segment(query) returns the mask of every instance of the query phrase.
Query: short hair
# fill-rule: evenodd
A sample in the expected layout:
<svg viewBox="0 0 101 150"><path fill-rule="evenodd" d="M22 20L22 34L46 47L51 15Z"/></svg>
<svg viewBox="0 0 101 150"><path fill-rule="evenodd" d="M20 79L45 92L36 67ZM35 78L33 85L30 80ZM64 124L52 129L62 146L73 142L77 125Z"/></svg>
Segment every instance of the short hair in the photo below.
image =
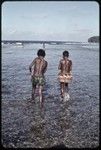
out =
<svg viewBox="0 0 101 150"><path fill-rule="evenodd" d="M37 53L38 56L42 56L45 57L45 55L46 55L44 50L43 49L39 49Z"/></svg>
<svg viewBox="0 0 101 150"><path fill-rule="evenodd" d="M63 53L63 57L64 56L68 57L69 56L69 52L68 51L64 51Z"/></svg>

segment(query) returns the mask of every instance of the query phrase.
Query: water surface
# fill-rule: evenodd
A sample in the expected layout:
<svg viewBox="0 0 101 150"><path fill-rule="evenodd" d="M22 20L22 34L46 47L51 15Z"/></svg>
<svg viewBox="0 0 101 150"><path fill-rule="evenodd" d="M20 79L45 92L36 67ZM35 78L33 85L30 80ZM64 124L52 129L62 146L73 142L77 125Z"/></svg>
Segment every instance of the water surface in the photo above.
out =
<svg viewBox="0 0 101 150"><path fill-rule="evenodd" d="M31 83L29 69L29 65L36 56L37 50L42 47L42 45L34 44L27 44L23 47L18 47L14 45L6 45L2 47L2 135L3 145L6 147L50 147L62 144L67 147L72 148L74 147L79 148L84 148L89 147L91 148L99 146L99 50L98 45L90 45L88 44L84 46L83 44L65 45L46 45L46 59L48 62L48 68L46 74L46 85L44 91L44 100L43 107L40 106L39 101L37 94L35 102L31 101ZM62 53L64 50L68 50L70 54L70 58L73 63L73 80L69 87L69 92L71 99L66 102L62 101L60 95L60 89L59 84L57 78L59 61L62 57Z"/></svg>

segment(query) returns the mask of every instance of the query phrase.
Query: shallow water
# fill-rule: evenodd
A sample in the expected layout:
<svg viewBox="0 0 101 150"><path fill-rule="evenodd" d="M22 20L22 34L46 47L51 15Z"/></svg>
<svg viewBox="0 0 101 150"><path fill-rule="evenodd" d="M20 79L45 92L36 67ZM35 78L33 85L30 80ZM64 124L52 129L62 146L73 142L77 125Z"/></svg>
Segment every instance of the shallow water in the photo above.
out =
<svg viewBox="0 0 101 150"><path fill-rule="evenodd" d="M3 145L6 147L50 147L62 144L67 147L71 148L76 147L76 148L97 147L99 144L99 52L98 45L93 47L92 45L82 46L81 44L77 45L46 45L46 59L48 62L48 69L46 73L46 85L44 91L44 101L43 106L39 106L39 99L37 95L35 102L31 101L31 85L30 74L28 68L31 62L36 56L37 50L42 47L42 45L34 44L29 44L22 47L18 47L10 45L2 48L2 137ZM69 87L69 92L71 99L65 102L60 98L60 89L59 84L57 79L58 69L58 64L64 50L68 50L70 54L70 58L73 62L73 80Z"/></svg>
<svg viewBox="0 0 101 150"><path fill-rule="evenodd" d="M11 46L2 49L2 90L3 94L2 95L2 99L13 100L20 99L22 100L30 97L31 93L31 85L29 69L28 70L29 65L36 56L37 50L39 47L36 45L35 44L36 48L32 48L35 47L30 45L29 47L25 45L25 47L17 47ZM48 62L48 70L46 74L46 80L49 81L47 84L51 84L51 82L53 86L53 81L56 85L57 84L58 64L62 54L63 50L68 49L70 53L70 57L73 61L73 74L74 78L73 82L79 78L79 80L85 79L84 77L86 77L86 79L90 76L98 76L99 74L99 51L97 50L89 49L80 47L80 45L75 46L77 45L59 46L51 46L47 45L46 48L46 59Z"/></svg>

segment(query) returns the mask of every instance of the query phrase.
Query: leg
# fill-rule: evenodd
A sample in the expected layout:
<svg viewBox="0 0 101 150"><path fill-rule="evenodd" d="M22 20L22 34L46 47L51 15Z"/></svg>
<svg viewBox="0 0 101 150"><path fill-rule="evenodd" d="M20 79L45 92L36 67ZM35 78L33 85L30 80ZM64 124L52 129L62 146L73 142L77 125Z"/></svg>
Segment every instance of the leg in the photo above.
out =
<svg viewBox="0 0 101 150"><path fill-rule="evenodd" d="M65 90L68 94L68 83L65 83Z"/></svg>
<svg viewBox="0 0 101 150"><path fill-rule="evenodd" d="M65 85L62 81L60 84L61 92L62 99L64 96L64 91Z"/></svg>
<svg viewBox="0 0 101 150"><path fill-rule="evenodd" d="M68 83L66 83L65 86L65 91L66 91L65 95L67 100L71 99L70 98L69 94L68 93L69 89L68 88Z"/></svg>
<svg viewBox="0 0 101 150"><path fill-rule="evenodd" d="M33 75L32 80L32 101L34 99L36 87L36 79Z"/></svg>
<svg viewBox="0 0 101 150"><path fill-rule="evenodd" d="M34 99L35 92L36 88L37 87L32 85L32 99Z"/></svg>
<svg viewBox="0 0 101 150"><path fill-rule="evenodd" d="M43 86L39 86L39 99L41 104L42 102L43 95L42 94Z"/></svg>

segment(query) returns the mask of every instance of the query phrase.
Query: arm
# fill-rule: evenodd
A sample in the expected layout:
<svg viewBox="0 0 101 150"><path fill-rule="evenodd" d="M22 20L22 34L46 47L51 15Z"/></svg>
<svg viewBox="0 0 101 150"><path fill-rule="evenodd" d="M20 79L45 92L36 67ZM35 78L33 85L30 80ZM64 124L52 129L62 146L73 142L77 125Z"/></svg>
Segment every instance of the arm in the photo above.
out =
<svg viewBox="0 0 101 150"><path fill-rule="evenodd" d="M46 60L45 62L44 73L46 72L48 64Z"/></svg>
<svg viewBox="0 0 101 150"><path fill-rule="evenodd" d="M70 75L72 71L72 61L70 59Z"/></svg>
<svg viewBox="0 0 101 150"><path fill-rule="evenodd" d="M61 70L62 66L61 65L61 60L59 63L58 69Z"/></svg>
<svg viewBox="0 0 101 150"><path fill-rule="evenodd" d="M35 58L29 66L29 70L31 73L31 69L35 62Z"/></svg>

